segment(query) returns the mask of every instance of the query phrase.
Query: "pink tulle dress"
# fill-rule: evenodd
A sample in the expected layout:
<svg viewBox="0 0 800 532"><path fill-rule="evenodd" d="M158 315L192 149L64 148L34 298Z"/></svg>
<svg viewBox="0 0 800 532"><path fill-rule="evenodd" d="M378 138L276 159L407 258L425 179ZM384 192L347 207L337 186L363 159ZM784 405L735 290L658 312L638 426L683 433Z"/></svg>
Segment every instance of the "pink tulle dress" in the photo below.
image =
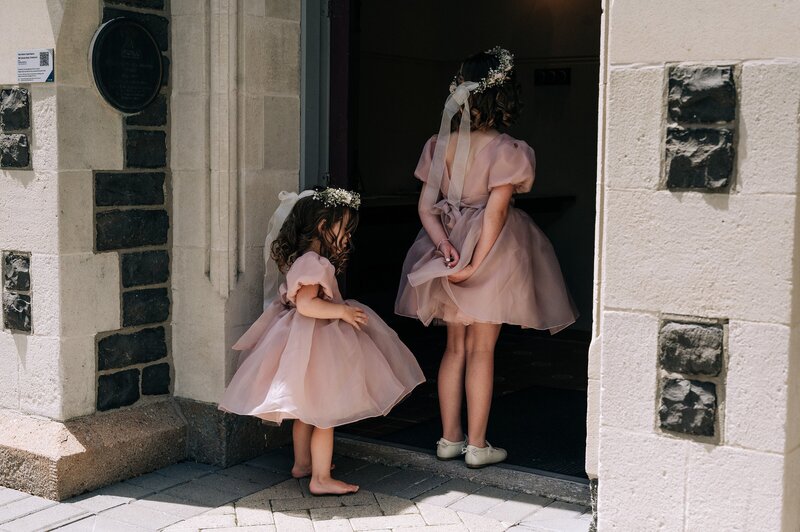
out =
<svg viewBox="0 0 800 532"><path fill-rule="evenodd" d="M404 260L399 290L395 304L395 312L400 315L416 318L426 325L436 320L452 323L503 323L556 332L572 324L577 319L577 311L567 289L552 244L529 216L516 208L510 207L505 225L486 258L470 278L458 284L450 283L446 278L469 264L481 233L485 209L491 190L497 186L513 184L515 194L530 191L534 180L535 158L532 148L524 142L505 134L500 134L479 150L465 173L460 206L453 205L446 198L450 181L446 166L441 186L442 194L433 211L438 213L452 243L461 256L459 262L453 269L447 268L423 227ZM415 173L418 180L427 181L436 141L435 135L425 145Z"/></svg>
<svg viewBox="0 0 800 532"><path fill-rule="evenodd" d="M242 351L238 369L227 388L219 405L221 410L280 423L283 419L298 419L316 427L327 428L385 414L425 379L416 359L394 332L369 308L353 300L343 301L337 285L334 266L325 258L313 252L306 252L292 264L276 299L232 348ZM330 301L360 307L368 314L368 323L360 331L342 320L316 319L298 313L293 303L301 286L319 284L321 296Z"/></svg>

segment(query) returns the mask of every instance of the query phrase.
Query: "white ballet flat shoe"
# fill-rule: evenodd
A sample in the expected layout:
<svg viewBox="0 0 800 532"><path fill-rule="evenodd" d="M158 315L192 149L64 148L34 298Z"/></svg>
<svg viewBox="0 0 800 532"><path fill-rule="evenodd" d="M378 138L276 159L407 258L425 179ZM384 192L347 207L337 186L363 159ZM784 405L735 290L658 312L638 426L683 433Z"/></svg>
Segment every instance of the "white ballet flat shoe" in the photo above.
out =
<svg viewBox="0 0 800 532"><path fill-rule="evenodd" d="M503 461L507 458L507 454L506 450L499 448L494 448L487 440L486 447L481 448L470 445L466 445L464 452L465 456L465 460L467 467L475 469L498 463Z"/></svg>
<svg viewBox="0 0 800 532"><path fill-rule="evenodd" d="M466 440L453 442L441 437L437 442L436 455L439 460L451 460L460 457L465 452Z"/></svg>

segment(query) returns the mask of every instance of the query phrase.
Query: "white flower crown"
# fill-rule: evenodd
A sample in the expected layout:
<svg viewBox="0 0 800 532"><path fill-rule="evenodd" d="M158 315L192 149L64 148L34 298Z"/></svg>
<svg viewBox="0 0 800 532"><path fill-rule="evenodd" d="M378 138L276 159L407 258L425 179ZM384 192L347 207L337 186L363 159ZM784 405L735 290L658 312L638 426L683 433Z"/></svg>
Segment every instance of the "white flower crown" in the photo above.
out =
<svg viewBox="0 0 800 532"><path fill-rule="evenodd" d="M507 81L509 76L513 69L513 54L500 46L496 46L484 52L496 56L499 62L498 68L491 68L486 76L477 82L477 87L470 92L480 93L490 87L501 85ZM458 85L458 75L456 75L450 85L449 89L451 94L454 93Z"/></svg>
<svg viewBox="0 0 800 532"><path fill-rule="evenodd" d="M321 191L314 192L313 199L321 202L328 207L342 206L346 206L355 210L359 209L361 202L360 196L358 193L339 188L333 188L329 187Z"/></svg>

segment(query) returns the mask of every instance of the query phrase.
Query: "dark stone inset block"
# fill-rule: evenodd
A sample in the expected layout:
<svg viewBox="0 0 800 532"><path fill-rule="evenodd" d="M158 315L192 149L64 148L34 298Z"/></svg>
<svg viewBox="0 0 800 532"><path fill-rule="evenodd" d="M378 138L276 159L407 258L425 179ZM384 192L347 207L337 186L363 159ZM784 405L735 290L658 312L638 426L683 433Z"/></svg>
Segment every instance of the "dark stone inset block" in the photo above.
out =
<svg viewBox="0 0 800 532"><path fill-rule="evenodd" d="M713 436L715 432L716 406L716 387L713 383L684 379L662 378L661 401L659 412L661 428L671 431L703 436Z"/></svg>
<svg viewBox="0 0 800 532"><path fill-rule="evenodd" d="M102 339L98 343L98 366L100 370L122 368L136 364L150 362L161 359L167 355L167 347L165 331L163 327L145 329L131 334L117 333Z"/></svg>
<svg viewBox="0 0 800 532"><path fill-rule="evenodd" d="M139 22L143 26L151 33L161 51L167 51L169 46L169 19L158 15L141 13L120 9L105 7L103 11L103 23L113 19L123 17Z"/></svg>
<svg viewBox="0 0 800 532"><path fill-rule="evenodd" d="M6 290L25 291L30 291L30 254L8 252L3 254L3 285Z"/></svg>
<svg viewBox="0 0 800 532"><path fill-rule="evenodd" d="M104 0L108 4L118 4L137 8L141 8L163 10L164 6L164 0Z"/></svg>
<svg viewBox="0 0 800 532"><path fill-rule="evenodd" d="M151 173L96 173L95 178L95 205L100 206L143 205L162 205L164 201L164 184L165 176L164 172L153 172Z"/></svg>
<svg viewBox="0 0 800 532"><path fill-rule="evenodd" d="M21 134L10 134L8 135L0 134L0 168L26 168L30 166L30 149L27 135Z"/></svg>
<svg viewBox="0 0 800 532"><path fill-rule="evenodd" d="M31 305L31 296L7 291L3 294L3 305L4 327L9 330L30 333L32 330Z"/></svg>
<svg viewBox="0 0 800 532"><path fill-rule="evenodd" d="M595 479L590 479L589 488L590 486L590 502L592 513L592 520L590 524L589 532L596 532L597 528L597 519L598 511L597 513L598 491L598 479L594 478Z"/></svg>
<svg viewBox="0 0 800 532"><path fill-rule="evenodd" d="M666 165L667 185L668 189L721 189L729 184L734 165L733 131L727 128L713 129L700 128L696 129L685 129L677 126L668 128L666 143Z"/></svg>
<svg viewBox="0 0 800 532"><path fill-rule="evenodd" d="M169 57L162 55L162 75L161 86L164 87L168 86L169 82L170 68L170 61Z"/></svg>
<svg viewBox="0 0 800 532"><path fill-rule="evenodd" d="M30 101L29 90L22 88L15 88L0 90L0 129L6 132L25 130L30 129Z"/></svg>
<svg viewBox="0 0 800 532"><path fill-rule="evenodd" d="M145 367L142 371L142 391L143 395L158 395L169 394L170 380L170 366L166 363L162 363Z"/></svg>
<svg viewBox="0 0 800 532"><path fill-rule="evenodd" d="M103 411L130 405L136 402L140 398L139 389L139 379L140 371L137 369L130 369L107 375L101 375L98 379L97 404L97 410Z"/></svg>
<svg viewBox="0 0 800 532"><path fill-rule="evenodd" d="M98 251L103 251L137 247L151 245L161 245L166 243L168 238L169 218L166 210L140 210L136 209L123 211L115 210L96 213L96 247Z"/></svg>
<svg viewBox="0 0 800 532"><path fill-rule="evenodd" d="M150 289L137 290L123 293L123 327L138 325L160 323L168 320L170 309L170 302L167 288L156 288Z"/></svg>
<svg viewBox="0 0 800 532"><path fill-rule="evenodd" d="M668 371L689 374L712 376L718 376L722 369L723 353L723 329L721 325L693 324L670 322L663 325L659 332L659 357L662 368Z"/></svg>
<svg viewBox="0 0 800 532"><path fill-rule="evenodd" d="M165 167L167 159L166 134L162 131L128 130L126 141L126 165L130 168L158 168Z"/></svg>
<svg viewBox="0 0 800 532"><path fill-rule="evenodd" d="M671 68L669 74L669 91L668 102L670 119L676 122L711 124L721 122L730 122L735 119L736 93L734 78L734 70L732 66L677 66Z"/></svg>
<svg viewBox="0 0 800 532"><path fill-rule="evenodd" d="M163 283L167 281L169 277L169 256L167 251L147 251L145 252L122 254L122 261L121 271L123 287L128 287Z"/></svg>
<svg viewBox="0 0 800 532"><path fill-rule="evenodd" d="M153 102L144 110L137 114L126 117L126 125L133 126L164 126L167 122L167 104L166 95L160 93Z"/></svg>

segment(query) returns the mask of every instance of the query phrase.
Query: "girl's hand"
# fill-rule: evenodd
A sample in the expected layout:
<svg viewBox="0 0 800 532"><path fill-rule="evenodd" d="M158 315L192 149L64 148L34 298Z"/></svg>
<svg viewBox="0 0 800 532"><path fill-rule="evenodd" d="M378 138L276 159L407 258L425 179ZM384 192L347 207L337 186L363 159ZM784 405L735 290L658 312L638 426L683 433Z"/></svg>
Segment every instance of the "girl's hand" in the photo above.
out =
<svg viewBox="0 0 800 532"><path fill-rule="evenodd" d="M353 306L345 305L341 305L341 312L340 319L348 323L358 330L361 331L361 325L367 324L368 318L366 313L360 308Z"/></svg>
<svg viewBox="0 0 800 532"><path fill-rule="evenodd" d="M472 264L469 264L460 271L452 275L448 276L448 280L452 283L460 283L467 280L474 274L475 270Z"/></svg>
<svg viewBox="0 0 800 532"><path fill-rule="evenodd" d="M445 240L440 244L438 251L443 257L445 265L449 268L453 268L459 261L460 257L458 252L449 240Z"/></svg>

